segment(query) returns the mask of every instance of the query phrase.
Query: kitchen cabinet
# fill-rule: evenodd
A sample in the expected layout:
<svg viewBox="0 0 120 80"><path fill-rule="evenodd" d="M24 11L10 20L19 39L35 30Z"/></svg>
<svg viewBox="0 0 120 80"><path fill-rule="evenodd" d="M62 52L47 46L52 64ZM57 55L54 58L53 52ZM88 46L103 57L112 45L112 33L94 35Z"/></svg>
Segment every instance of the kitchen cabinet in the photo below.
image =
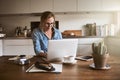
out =
<svg viewBox="0 0 120 80"><path fill-rule="evenodd" d="M45 11L53 11L53 0L30 0L30 7L31 13L39 13Z"/></svg>
<svg viewBox="0 0 120 80"><path fill-rule="evenodd" d="M78 11L119 11L120 9L120 0L78 0Z"/></svg>
<svg viewBox="0 0 120 80"><path fill-rule="evenodd" d="M104 40L107 45L108 51L112 57L112 55L120 56L120 37L106 37Z"/></svg>
<svg viewBox="0 0 120 80"><path fill-rule="evenodd" d="M3 52L3 50L2 39L0 41L0 56L2 56Z"/></svg>
<svg viewBox="0 0 120 80"><path fill-rule="evenodd" d="M120 0L102 0L103 6L103 11L119 11L120 9Z"/></svg>
<svg viewBox="0 0 120 80"><path fill-rule="evenodd" d="M6 39L4 40L3 41L3 55L34 55L33 43L31 39L19 39L21 40L17 39L7 39L9 40Z"/></svg>
<svg viewBox="0 0 120 80"><path fill-rule="evenodd" d="M76 12L77 10L77 0L54 0L54 9L53 7L54 11L55 12Z"/></svg>
<svg viewBox="0 0 120 80"><path fill-rule="evenodd" d="M44 11L60 12L75 12L90 11L119 11L120 9L120 0L22 0L24 1L18 0L0 0L0 14L19 14L30 13L28 14L33 13L40 13Z"/></svg>
<svg viewBox="0 0 120 80"><path fill-rule="evenodd" d="M28 0L21 0L23 1L19 0L0 0L0 14L16 14L20 13L18 14L23 13L29 13L30 11L30 1Z"/></svg>
<svg viewBox="0 0 120 80"><path fill-rule="evenodd" d="M99 41L102 41L104 39L102 38L78 38L78 44L77 55L90 55L92 52L92 43Z"/></svg>
<svg viewBox="0 0 120 80"><path fill-rule="evenodd" d="M78 7L78 11L101 11L102 9L102 0L78 0L78 5L77 3Z"/></svg>

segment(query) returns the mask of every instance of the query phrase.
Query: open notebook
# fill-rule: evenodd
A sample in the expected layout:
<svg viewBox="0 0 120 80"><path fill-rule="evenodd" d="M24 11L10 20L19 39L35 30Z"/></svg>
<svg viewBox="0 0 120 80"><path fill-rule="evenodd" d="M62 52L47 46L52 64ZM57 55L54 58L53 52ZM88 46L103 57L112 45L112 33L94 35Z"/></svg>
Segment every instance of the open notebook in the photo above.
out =
<svg viewBox="0 0 120 80"><path fill-rule="evenodd" d="M26 72L48 72L61 73L62 71L62 64L57 64L51 63L55 69L54 71L48 71L36 68L34 64L27 69Z"/></svg>

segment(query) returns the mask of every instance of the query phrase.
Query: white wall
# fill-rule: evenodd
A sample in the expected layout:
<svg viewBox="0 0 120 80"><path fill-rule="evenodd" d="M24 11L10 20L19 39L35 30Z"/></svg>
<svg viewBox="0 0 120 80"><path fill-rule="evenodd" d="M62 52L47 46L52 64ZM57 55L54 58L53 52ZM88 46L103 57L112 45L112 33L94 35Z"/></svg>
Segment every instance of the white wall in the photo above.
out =
<svg viewBox="0 0 120 80"><path fill-rule="evenodd" d="M94 23L94 22L98 25L110 24L114 22L113 19L113 13L107 13L109 12L103 13L105 12L101 13L103 12L99 13L87 13L73 14L68 14L70 13L61 15L56 15L57 20L61 21L60 22L60 30L63 31L69 29L78 29L78 30L82 28L82 26L88 23Z"/></svg>
<svg viewBox="0 0 120 80"><path fill-rule="evenodd" d="M63 32L65 30L76 29L78 30L82 28L82 26L88 23L94 23L94 22L98 25L110 24L114 24L114 18L113 20L114 14L111 12L112 13L108 12L103 12L97 13L99 12L95 13L95 12L93 13L73 13L59 14L55 14L56 16L56 20L58 20L60 24L60 31ZM40 21L40 16L32 16L28 15L22 16L24 15L21 15L17 16L6 16L0 17L0 24L2 24L2 25L5 29L8 34L8 36L10 36L14 35L14 29L18 26L22 26L20 27L28 26L26 27L30 28L30 22L33 21Z"/></svg>

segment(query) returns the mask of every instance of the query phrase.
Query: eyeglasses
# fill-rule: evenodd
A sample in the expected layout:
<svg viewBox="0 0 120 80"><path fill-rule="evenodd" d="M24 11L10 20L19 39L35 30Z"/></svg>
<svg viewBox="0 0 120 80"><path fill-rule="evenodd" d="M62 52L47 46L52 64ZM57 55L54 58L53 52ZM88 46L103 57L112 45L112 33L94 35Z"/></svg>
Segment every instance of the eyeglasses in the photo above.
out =
<svg viewBox="0 0 120 80"><path fill-rule="evenodd" d="M46 23L46 26L54 26L54 23Z"/></svg>

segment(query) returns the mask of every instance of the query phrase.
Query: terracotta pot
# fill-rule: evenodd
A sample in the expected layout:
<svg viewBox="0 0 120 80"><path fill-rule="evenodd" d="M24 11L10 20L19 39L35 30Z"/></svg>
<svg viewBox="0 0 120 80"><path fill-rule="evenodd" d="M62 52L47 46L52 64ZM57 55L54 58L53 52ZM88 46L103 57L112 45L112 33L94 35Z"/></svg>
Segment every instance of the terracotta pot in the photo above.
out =
<svg viewBox="0 0 120 80"><path fill-rule="evenodd" d="M93 59L95 66L96 69L102 69L106 67L107 62L109 55L109 53L103 54L104 55L94 53L93 54L92 53Z"/></svg>

